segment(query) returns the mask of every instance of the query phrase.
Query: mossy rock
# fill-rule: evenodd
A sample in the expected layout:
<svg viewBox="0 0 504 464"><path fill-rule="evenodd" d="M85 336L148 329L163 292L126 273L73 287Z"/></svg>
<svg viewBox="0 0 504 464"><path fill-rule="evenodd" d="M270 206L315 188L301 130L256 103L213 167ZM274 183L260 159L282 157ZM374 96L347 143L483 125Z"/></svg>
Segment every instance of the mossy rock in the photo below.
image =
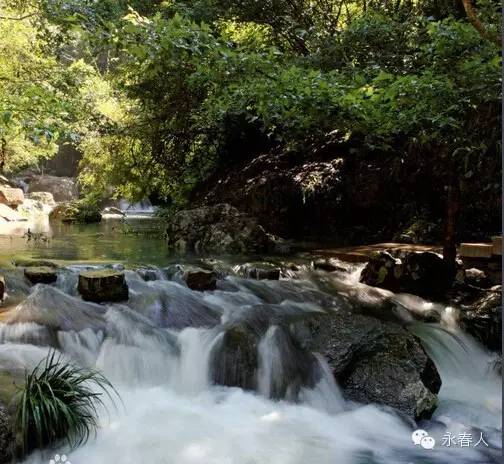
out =
<svg viewBox="0 0 504 464"><path fill-rule="evenodd" d="M14 258L12 261L15 266L20 267L47 267L55 269L59 267L54 261L48 260L39 259L21 258Z"/></svg>
<svg viewBox="0 0 504 464"><path fill-rule="evenodd" d="M33 267L28 267L24 269L24 274L29 281L33 284L43 283L44 284L48 284L56 282L57 278L57 273L53 268L46 266L37 266Z"/></svg>
<svg viewBox="0 0 504 464"><path fill-rule="evenodd" d="M102 217L101 213L98 207L94 205L90 205L80 200L76 200L71 202L61 204L52 210L49 216L51 220L59 220L66 223L97 223L101 221Z"/></svg>
<svg viewBox="0 0 504 464"><path fill-rule="evenodd" d="M87 301L100 302L124 301L128 299L129 295L128 287L126 282L124 273L110 269L103 269L99 270L87 271L79 273L78 289L83 299Z"/></svg>

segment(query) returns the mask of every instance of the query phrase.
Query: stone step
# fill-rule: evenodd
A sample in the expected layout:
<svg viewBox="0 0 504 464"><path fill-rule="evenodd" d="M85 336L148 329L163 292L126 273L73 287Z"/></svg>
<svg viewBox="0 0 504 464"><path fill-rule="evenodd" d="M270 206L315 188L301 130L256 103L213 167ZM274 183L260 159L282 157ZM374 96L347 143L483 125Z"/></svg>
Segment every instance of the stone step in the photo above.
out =
<svg viewBox="0 0 504 464"><path fill-rule="evenodd" d="M502 256L502 236L494 236L492 237L493 255Z"/></svg>
<svg viewBox="0 0 504 464"><path fill-rule="evenodd" d="M461 243L460 248L459 255L463 258L491 258L493 253L493 245L485 243Z"/></svg>

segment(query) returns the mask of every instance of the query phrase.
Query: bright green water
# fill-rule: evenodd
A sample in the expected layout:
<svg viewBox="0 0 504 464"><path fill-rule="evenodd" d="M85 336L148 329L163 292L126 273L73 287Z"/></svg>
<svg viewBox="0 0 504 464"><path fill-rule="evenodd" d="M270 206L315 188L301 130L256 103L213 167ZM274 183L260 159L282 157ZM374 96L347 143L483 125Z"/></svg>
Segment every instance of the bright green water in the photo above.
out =
<svg viewBox="0 0 504 464"><path fill-rule="evenodd" d="M15 257L45 259L52 259L76 261L119 261L132 264L137 263L148 263L156 265L163 265L170 261L169 254L163 236L163 223L159 220L151 217L139 218L129 218L124 222L118 219L107 219L98 224L76 225L54 223L35 226L32 230L42 231L48 239L28 240L19 232L17 236L7 235L0 235L0 261L6 261Z"/></svg>

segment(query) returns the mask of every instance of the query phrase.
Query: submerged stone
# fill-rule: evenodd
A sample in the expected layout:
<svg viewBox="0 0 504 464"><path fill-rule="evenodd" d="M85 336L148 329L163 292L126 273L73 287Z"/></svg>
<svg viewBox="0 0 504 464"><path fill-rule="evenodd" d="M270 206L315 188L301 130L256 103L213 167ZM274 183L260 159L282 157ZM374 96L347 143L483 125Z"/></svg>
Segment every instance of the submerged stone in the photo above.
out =
<svg viewBox="0 0 504 464"><path fill-rule="evenodd" d="M32 267L29 267L24 270L24 274L29 281L33 284L43 283L44 284L48 284L56 282L57 278L57 273L53 268L46 266L36 266Z"/></svg>
<svg viewBox="0 0 504 464"><path fill-rule="evenodd" d="M126 282L124 273L110 269L104 269L100 270L87 271L79 273L78 290L84 300L96 302L104 302L123 301L127 300L129 296L128 287Z"/></svg>

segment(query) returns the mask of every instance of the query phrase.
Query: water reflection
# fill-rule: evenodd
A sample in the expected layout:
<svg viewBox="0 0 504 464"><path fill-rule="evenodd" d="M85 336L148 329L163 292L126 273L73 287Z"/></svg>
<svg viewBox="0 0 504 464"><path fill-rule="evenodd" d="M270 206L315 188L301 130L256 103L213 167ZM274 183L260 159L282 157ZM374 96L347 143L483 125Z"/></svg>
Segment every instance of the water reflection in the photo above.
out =
<svg viewBox="0 0 504 464"><path fill-rule="evenodd" d="M166 258L168 253L163 238L163 222L155 217L138 215L124 219L120 218L104 218L100 224L65 224L60 222L38 221L22 223L17 223L15 229L0 232L0 260L10 260L14 256L41 259L57 259L83 261L94 260L121 261L127 263L148 262L154 264L162 264L166 262ZM29 227L32 232L42 232L48 237L48 241L36 240L27 240L23 235Z"/></svg>

